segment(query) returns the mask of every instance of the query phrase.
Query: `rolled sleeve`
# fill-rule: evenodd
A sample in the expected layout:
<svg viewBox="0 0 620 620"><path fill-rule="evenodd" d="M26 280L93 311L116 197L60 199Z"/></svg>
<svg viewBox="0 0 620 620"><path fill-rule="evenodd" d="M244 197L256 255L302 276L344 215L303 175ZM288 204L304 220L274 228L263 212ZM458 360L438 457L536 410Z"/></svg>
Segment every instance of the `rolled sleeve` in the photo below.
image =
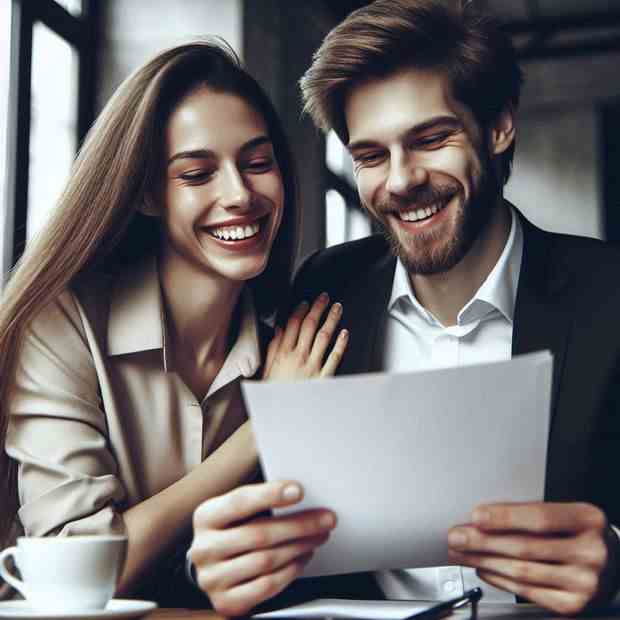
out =
<svg viewBox="0 0 620 620"><path fill-rule="evenodd" d="M41 536L52 534L117 533L126 531L117 510L127 496L118 475L118 467L110 446L105 415L102 408L97 375L76 301L68 291L41 312L26 331L16 370L15 386L10 403L10 414L6 451L18 463L20 508L18 515L27 536Z"/></svg>

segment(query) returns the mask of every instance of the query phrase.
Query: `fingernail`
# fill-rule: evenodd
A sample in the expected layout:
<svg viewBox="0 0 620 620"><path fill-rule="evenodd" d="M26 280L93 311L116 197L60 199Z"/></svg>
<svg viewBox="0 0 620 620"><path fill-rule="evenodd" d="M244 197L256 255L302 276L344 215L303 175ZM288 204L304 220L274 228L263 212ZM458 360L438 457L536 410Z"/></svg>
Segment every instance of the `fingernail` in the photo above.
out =
<svg viewBox="0 0 620 620"><path fill-rule="evenodd" d="M309 306L308 302L304 300L304 301L301 302L298 307L299 309L306 308Z"/></svg>
<svg viewBox="0 0 620 620"><path fill-rule="evenodd" d="M302 494L301 489L298 485L290 484L285 487L282 491L281 496L283 500L288 501L296 501L301 499Z"/></svg>
<svg viewBox="0 0 620 620"><path fill-rule="evenodd" d="M336 523L336 519L334 513L326 513L320 517L319 521L319 525L323 528L330 529L334 527Z"/></svg>
<svg viewBox="0 0 620 620"><path fill-rule="evenodd" d="M349 334L348 330L344 329L342 331L341 329L340 335L339 333L340 338L344 339L348 338Z"/></svg>
<svg viewBox="0 0 620 620"><path fill-rule="evenodd" d="M337 313L341 313L342 311L342 304L340 304L339 302L335 302L332 307L333 311Z"/></svg>
<svg viewBox="0 0 620 620"><path fill-rule="evenodd" d="M490 512L487 509L477 508L472 512L472 520L474 524L483 525L489 522L491 518Z"/></svg>
<svg viewBox="0 0 620 620"><path fill-rule="evenodd" d="M329 300L329 296L327 292L322 292L319 297L320 301L325 302L326 302Z"/></svg>
<svg viewBox="0 0 620 620"><path fill-rule="evenodd" d="M463 531L459 530L454 530L449 533L448 538L448 544L452 547L461 548L466 546L467 542L467 536Z"/></svg>

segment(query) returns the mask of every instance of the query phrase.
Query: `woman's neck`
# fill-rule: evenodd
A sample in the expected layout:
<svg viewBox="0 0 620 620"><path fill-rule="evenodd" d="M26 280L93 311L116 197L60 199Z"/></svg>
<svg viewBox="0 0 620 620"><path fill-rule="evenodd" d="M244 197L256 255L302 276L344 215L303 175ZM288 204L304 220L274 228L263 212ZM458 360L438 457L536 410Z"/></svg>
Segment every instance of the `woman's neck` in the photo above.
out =
<svg viewBox="0 0 620 620"><path fill-rule="evenodd" d="M227 353L230 329L235 308L243 287L243 282L236 282L207 273L198 267L194 267L185 260L166 254L159 261L159 274L165 306L168 334L176 359L181 354L187 360L202 368L211 360L223 360Z"/></svg>

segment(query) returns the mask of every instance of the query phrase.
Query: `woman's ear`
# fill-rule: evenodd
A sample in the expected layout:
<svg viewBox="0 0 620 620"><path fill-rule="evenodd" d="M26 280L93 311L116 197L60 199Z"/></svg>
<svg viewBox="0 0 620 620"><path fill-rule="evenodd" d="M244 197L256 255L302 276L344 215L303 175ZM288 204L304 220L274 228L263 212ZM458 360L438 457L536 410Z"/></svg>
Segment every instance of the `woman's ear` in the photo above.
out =
<svg viewBox="0 0 620 620"><path fill-rule="evenodd" d="M490 141L490 152L494 155L498 155L504 152L513 144L515 137L514 110L509 104L500 114L493 125L491 130Z"/></svg>

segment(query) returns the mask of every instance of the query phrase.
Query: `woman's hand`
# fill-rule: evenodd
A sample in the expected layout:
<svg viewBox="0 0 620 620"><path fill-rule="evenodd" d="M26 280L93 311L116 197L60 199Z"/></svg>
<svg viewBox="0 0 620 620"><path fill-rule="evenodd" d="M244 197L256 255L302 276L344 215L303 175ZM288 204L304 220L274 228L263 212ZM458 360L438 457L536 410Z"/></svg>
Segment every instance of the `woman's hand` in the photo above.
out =
<svg viewBox="0 0 620 620"><path fill-rule="evenodd" d="M259 515L270 509L294 504L302 500L303 492L299 484L289 481L272 482L242 486L221 496L206 501L194 512L194 537L190 552L199 586L207 593L215 610L225 616L247 615L252 608L282 591L301 573L317 546L323 544L336 524L336 517L333 512L322 509L309 510L276 517Z"/></svg>
<svg viewBox="0 0 620 620"><path fill-rule="evenodd" d="M338 303L333 304L320 328L321 318L330 302L327 293L322 293L315 301L310 310L307 302L302 302L290 317L284 329L278 326L268 349L263 379L298 379L333 376L347 347L349 331L342 329L338 335L332 349L325 360L326 352L342 315L342 305Z"/></svg>

